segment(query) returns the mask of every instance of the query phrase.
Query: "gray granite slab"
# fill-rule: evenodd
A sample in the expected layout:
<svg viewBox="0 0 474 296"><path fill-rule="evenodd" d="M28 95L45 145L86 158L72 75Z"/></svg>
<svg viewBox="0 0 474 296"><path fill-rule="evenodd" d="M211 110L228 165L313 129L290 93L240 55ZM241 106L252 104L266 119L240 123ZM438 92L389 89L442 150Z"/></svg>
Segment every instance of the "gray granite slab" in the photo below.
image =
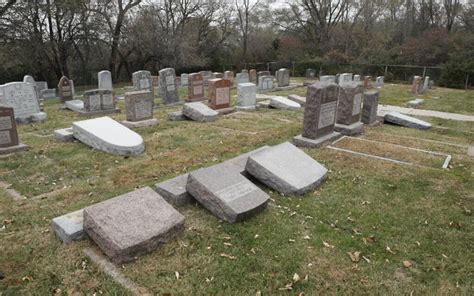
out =
<svg viewBox="0 0 474 296"><path fill-rule="evenodd" d="M60 129L54 131L54 133L56 140L65 142L72 141L74 138L72 126L68 128Z"/></svg>
<svg viewBox="0 0 474 296"><path fill-rule="evenodd" d="M86 237L86 233L83 227L83 209L76 211L57 217L52 220L52 227L55 234L63 243L68 244L74 241L80 240Z"/></svg>
<svg viewBox="0 0 474 296"><path fill-rule="evenodd" d="M219 113L200 102L191 102L193 103L188 103L184 104L182 111L183 115L192 120L202 122L209 122L217 120L218 118Z"/></svg>
<svg viewBox="0 0 474 296"><path fill-rule="evenodd" d="M174 111L176 112L172 112L168 113L168 119L171 121L184 121L189 119L187 117L183 115L182 111Z"/></svg>
<svg viewBox="0 0 474 296"><path fill-rule="evenodd" d="M387 122L394 124L411 128L422 129L428 129L432 127L433 126L429 123L425 121L406 115L396 112L388 112L384 117L384 121Z"/></svg>
<svg viewBox="0 0 474 296"><path fill-rule="evenodd" d="M297 110L301 108L301 106L300 104L288 99L284 97L276 96L278 97L273 97L270 101L270 106L273 108L280 109L293 110Z"/></svg>
<svg viewBox="0 0 474 296"><path fill-rule="evenodd" d="M184 174L176 177L156 184L155 187L155 191L159 193L166 201L175 206L181 206L190 202L194 199L192 197L186 190L186 186L188 178L188 174Z"/></svg>
<svg viewBox="0 0 474 296"><path fill-rule="evenodd" d="M283 194L303 194L317 187L326 179L328 170L301 150L289 142L286 142L250 156L246 165L246 171L257 179L271 188Z"/></svg>
<svg viewBox="0 0 474 296"><path fill-rule="evenodd" d="M299 104L303 107L306 105L306 97L303 97L295 94L291 94L286 97L290 100Z"/></svg>
<svg viewBox="0 0 474 296"><path fill-rule="evenodd" d="M411 100L407 102L408 107L415 108L419 106L424 103L424 99L418 98Z"/></svg>
<svg viewBox="0 0 474 296"><path fill-rule="evenodd" d="M186 190L203 206L219 218L230 223L239 222L253 216L264 209L269 199L268 195L242 175L236 171L235 166L226 163L222 163L211 167L200 169L189 174Z"/></svg>
<svg viewBox="0 0 474 296"><path fill-rule="evenodd" d="M89 236L113 262L118 264L131 261L136 257L153 251L165 243L173 239L181 233L184 227L184 217L170 205L157 193L148 186L134 191L102 202L88 207L84 209L84 229Z"/></svg>

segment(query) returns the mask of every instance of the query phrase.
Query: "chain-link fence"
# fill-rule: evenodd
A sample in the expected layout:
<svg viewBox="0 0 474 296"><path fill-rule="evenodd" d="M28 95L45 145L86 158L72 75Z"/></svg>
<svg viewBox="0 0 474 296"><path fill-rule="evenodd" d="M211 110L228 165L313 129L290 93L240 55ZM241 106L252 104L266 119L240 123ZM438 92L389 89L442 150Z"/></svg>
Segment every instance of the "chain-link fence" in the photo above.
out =
<svg viewBox="0 0 474 296"><path fill-rule="evenodd" d="M397 83L411 83L414 76L420 76L424 77L429 76L435 83L442 80L443 67L410 65L358 64L347 64L324 62L303 62L281 61L271 61L273 62L244 63L241 65L223 65L223 71L227 70L240 71L243 69L255 69L258 71L270 71L272 74L281 68L286 68L290 69L293 77L304 77L307 69L315 69L319 75L334 75L340 73L352 73L364 76L369 75L374 77L381 76L385 76L385 81ZM469 73L459 74L455 85L462 86L467 89L474 87L474 78L470 79Z"/></svg>

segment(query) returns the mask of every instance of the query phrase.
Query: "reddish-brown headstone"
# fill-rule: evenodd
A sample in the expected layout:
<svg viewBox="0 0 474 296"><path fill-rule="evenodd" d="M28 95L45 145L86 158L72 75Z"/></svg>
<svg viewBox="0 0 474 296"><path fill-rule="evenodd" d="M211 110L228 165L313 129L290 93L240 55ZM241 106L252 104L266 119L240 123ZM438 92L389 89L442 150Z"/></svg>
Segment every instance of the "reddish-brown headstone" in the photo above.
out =
<svg viewBox="0 0 474 296"><path fill-rule="evenodd" d="M63 76L60 80L58 86L59 96L61 100L62 104L63 103L67 101L75 99L72 97L74 96L70 80L65 76Z"/></svg>
<svg viewBox="0 0 474 296"><path fill-rule="evenodd" d="M0 107L0 148L15 146L19 145L19 143L16 125L13 108L5 107Z"/></svg>
<svg viewBox="0 0 474 296"><path fill-rule="evenodd" d="M203 83L204 85L203 76L199 73L193 73L188 75L188 100L186 101L199 101L203 100L204 96L204 92Z"/></svg>
<svg viewBox="0 0 474 296"><path fill-rule="evenodd" d="M208 92L209 100L209 107L216 110L217 109L230 108L230 81L223 79L210 79L209 82Z"/></svg>
<svg viewBox="0 0 474 296"><path fill-rule="evenodd" d="M255 69L251 69L249 72L249 76L250 82L256 83L257 79L257 71Z"/></svg>
<svg viewBox="0 0 474 296"><path fill-rule="evenodd" d="M370 88L372 87L371 83L372 81L372 76L364 76L364 88Z"/></svg>

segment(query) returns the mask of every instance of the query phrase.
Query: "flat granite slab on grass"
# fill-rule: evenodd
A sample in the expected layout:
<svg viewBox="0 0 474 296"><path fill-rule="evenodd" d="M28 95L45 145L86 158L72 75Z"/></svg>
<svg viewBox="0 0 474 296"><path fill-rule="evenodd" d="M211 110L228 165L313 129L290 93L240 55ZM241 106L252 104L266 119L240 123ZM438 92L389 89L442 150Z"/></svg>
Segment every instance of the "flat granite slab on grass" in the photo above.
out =
<svg viewBox="0 0 474 296"><path fill-rule="evenodd" d="M171 204L175 206L181 206L190 202L194 200L192 196L187 192L186 187L187 182L188 178L188 174L183 174L171 179L155 184L155 191L161 195ZM223 162L223 164L227 165L234 170L234 173L242 174L246 177L245 166L250 155L251 155L269 148L267 145L262 147Z"/></svg>
<svg viewBox="0 0 474 296"><path fill-rule="evenodd" d="M187 191L202 205L219 218L230 223L239 222L253 216L263 210L269 200L269 196L246 178L236 171L236 166L229 163L223 163L206 168L200 169L189 174L188 181L186 187Z"/></svg>
<svg viewBox="0 0 474 296"><path fill-rule="evenodd" d="M269 187L283 194L303 194L317 187L326 179L328 170L301 150L289 142L286 142L263 151L249 156L246 167L246 171L260 181Z"/></svg>
<svg viewBox="0 0 474 296"><path fill-rule="evenodd" d="M83 209L75 211L53 219L52 222L52 226L53 230L56 235L63 243L68 244L74 241L80 240L84 238L86 234L83 228Z"/></svg>
<svg viewBox="0 0 474 296"><path fill-rule="evenodd" d="M209 122L217 120L218 118L219 113L200 102L195 102L191 103L185 103L182 110L182 114L188 118L189 118L195 121L202 122Z"/></svg>
<svg viewBox="0 0 474 296"><path fill-rule="evenodd" d="M384 120L385 122L389 122L393 124L398 124L396 125L404 126L409 128L424 129L428 129L432 127L433 126L429 123L425 121L406 115L396 112L390 112L386 114L385 113Z"/></svg>
<svg viewBox="0 0 474 296"><path fill-rule="evenodd" d="M99 118L91 119L73 123L73 130L74 138L95 149L108 153L127 156L132 155L138 155L144 152L145 148L143 138L138 134L114 120L108 117L103 117Z"/></svg>
<svg viewBox="0 0 474 296"><path fill-rule="evenodd" d="M158 194L149 187L145 187L134 191L102 202L88 207L84 209L84 228L86 232L105 254L115 263L119 264L125 262L131 261L136 257L150 252L156 249L162 244L174 239L184 229L184 216L179 213Z"/></svg>
<svg viewBox="0 0 474 296"><path fill-rule="evenodd" d="M303 97L295 94L291 94L286 97L290 100L299 104L303 107L306 105L306 97Z"/></svg>
<svg viewBox="0 0 474 296"><path fill-rule="evenodd" d="M297 110L301 108L301 106L300 104L288 99L284 97L276 96L278 97L273 97L270 101L270 107L278 109L295 110Z"/></svg>

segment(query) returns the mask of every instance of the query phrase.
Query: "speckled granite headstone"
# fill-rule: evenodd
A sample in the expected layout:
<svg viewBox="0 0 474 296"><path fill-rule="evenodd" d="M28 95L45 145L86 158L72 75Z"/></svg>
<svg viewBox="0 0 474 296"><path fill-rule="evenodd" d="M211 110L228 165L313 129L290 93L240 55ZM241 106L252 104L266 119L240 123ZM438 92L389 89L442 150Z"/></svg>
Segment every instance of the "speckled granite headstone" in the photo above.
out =
<svg viewBox="0 0 474 296"><path fill-rule="evenodd" d="M364 92L364 99L363 104L362 117L361 121L365 124L369 124L367 125L374 124L377 120L377 115L379 96L379 92L375 91Z"/></svg>
<svg viewBox="0 0 474 296"><path fill-rule="evenodd" d="M60 97L62 103L74 99L74 93L72 85L70 80L65 76L63 76L60 80L58 84L59 97Z"/></svg>
<svg viewBox="0 0 474 296"><path fill-rule="evenodd" d="M208 97L209 107L215 110L220 109L226 108L230 107L230 81L223 79L209 79Z"/></svg>
<svg viewBox="0 0 474 296"><path fill-rule="evenodd" d="M102 202L88 207L84 209L84 229L89 236L110 259L117 264L131 261L136 257L154 251L162 245L172 240L180 234L184 228L184 216L179 213L158 194L149 187L145 187L134 191Z"/></svg>
<svg viewBox="0 0 474 296"><path fill-rule="evenodd" d="M172 68L166 68L159 71L160 83L160 94L162 97L162 103L166 105L169 104L174 104L179 102L179 96L177 87L176 82L175 70Z"/></svg>
<svg viewBox="0 0 474 296"><path fill-rule="evenodd" d="M125 95L125 104L127 121L134 122L141 121L153 118L153 112L154 100L151 91L137 91L135 92L127 92Z"/></svg>

